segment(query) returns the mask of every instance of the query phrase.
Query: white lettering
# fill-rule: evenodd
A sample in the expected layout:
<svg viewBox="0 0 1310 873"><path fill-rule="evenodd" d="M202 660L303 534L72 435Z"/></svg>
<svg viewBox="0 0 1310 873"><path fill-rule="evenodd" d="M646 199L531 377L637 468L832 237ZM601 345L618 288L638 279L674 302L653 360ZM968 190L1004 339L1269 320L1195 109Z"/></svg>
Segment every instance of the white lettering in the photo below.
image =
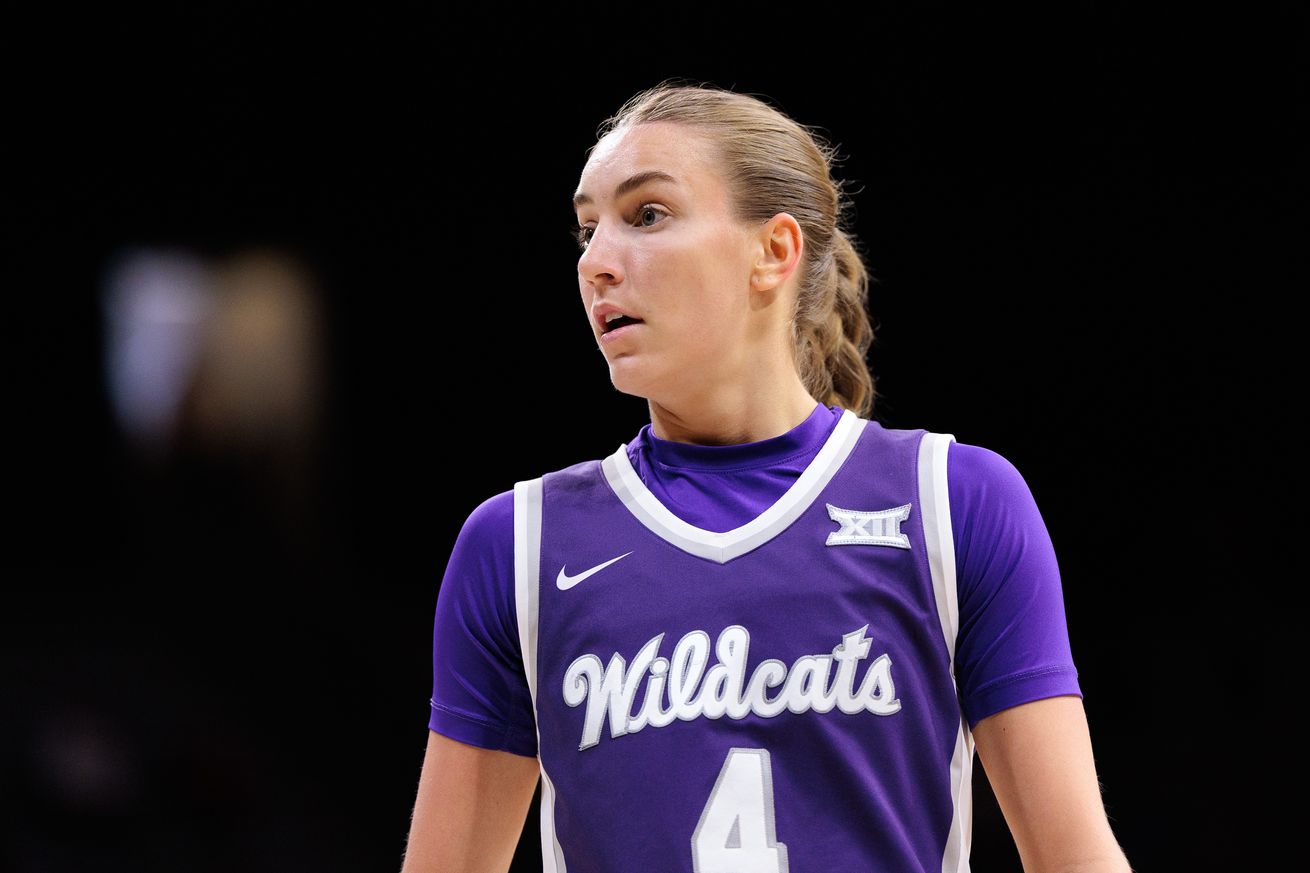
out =
<svg viewBox="0 0 1310 873"><path fill-rule="evenodd" d="M745 673L750 640L748 631L740 625L730 625L722 630L714 648L719 661L706 672L710 636L701 629L689 632L678 641L670 659L657 656L663 632L644 644L630 665L616 652L604 670L598 655L586 654L575 659L566 670L563 688L564 702L575 707L587 702L580 750L596 745L608 715L611 739L649 727L665 727L676 719L688 721L698 717L742 719L749 713L774 718L785 709L798 714L811 710L823 714L835 708L850 716L867 710L877 715L891 715L901 710L891 673L891 657L884 652L868 667L857 690L855 683L856 662L866 659L872 642L865 636L868 624L843 636L842 642L829 653L799 656L790 668L777 658L761 661L747 681ZM632 712L637 689L649 675L645 696L635 717ZM768 689L781 687L776 697L768 698Z"/></svg>

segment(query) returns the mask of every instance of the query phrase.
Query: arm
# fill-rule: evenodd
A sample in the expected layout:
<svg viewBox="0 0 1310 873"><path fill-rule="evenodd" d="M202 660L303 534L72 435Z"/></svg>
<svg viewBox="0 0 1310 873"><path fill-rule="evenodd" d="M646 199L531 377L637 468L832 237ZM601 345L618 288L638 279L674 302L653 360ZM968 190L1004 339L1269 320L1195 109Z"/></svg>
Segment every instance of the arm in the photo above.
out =
<svg viewBox="0 0 1310 873"><path fill-rule="evenodd" d="M438 594L433 631L433 681L428 738L402 873L503 873L509 869L540 773L533 703L519 648L514 586L514 493L510 489L484 501L468 516L454 544Z"/></svg>
<svg viewBox="0 0 1310 873"><path fill-rule="evenodd" d="M954 661L963 705L980 759L1013 835L1026 873L1126 873L1131 869L1112 834L1103 807L1066 623L1060 574L1053 543L1030 488L1015 466L996 452L976 445L951 443L948 452L952 530L956 545L960 622Z"/></svg>
<svg viewBox="0 0 1310 873"><path fill-rule="evenodd" d="M508 752L480 748L451 739L430 729L405 856L401 873L435 873L439 871L460 871L464 873L504 873L509 870L539 776L539 760Z"/></svg>
<svg viewBox="0 0 1310 873"><path fill-rule="evenodd" d="M977 751L1017 846L1025 873L1131 873L1131 867L1112 832L1102 802L1082 699L1074 696L1056 696L1005 709L981 720L972 731Z"/></svg>

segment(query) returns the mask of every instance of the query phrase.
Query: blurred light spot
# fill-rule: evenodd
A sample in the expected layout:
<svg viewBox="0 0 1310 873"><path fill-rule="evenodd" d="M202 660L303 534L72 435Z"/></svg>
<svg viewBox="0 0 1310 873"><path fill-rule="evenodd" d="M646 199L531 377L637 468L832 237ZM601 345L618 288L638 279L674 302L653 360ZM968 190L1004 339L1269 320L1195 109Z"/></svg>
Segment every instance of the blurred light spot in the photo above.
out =
<svg viewBox="0 0 1310 873"><path fill-rule="evenodd" d="M111 401L121 428L143 449L163 449L173 438L180 404L195 369L204 324L215 304L210 272L199 259L185 253L133 250L120 254L106 277L101 298L106 327L106 375Z"/></svg>

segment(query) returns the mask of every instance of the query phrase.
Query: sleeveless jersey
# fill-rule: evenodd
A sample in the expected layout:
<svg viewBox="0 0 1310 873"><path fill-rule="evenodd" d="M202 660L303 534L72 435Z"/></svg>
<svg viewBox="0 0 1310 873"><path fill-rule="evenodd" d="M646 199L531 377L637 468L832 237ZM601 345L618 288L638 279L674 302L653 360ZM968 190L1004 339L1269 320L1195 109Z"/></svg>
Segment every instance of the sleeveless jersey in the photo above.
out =
<svg viewBox="0 0 1310 873"><path fill-rule="evenodd" d="M742 527L720 533L702 530L677 517L656 498L633 469L625 443L603 460L590 460L514 485L514 595L523 665L532 698L542 779L541 842L546 873L645 873L652 870L734 873L855 869L877 871L968 871L973 740L957 694L953 655L959 620L946 471L949 434L890 429L845 410L810 465L774 505Z"/></svg>

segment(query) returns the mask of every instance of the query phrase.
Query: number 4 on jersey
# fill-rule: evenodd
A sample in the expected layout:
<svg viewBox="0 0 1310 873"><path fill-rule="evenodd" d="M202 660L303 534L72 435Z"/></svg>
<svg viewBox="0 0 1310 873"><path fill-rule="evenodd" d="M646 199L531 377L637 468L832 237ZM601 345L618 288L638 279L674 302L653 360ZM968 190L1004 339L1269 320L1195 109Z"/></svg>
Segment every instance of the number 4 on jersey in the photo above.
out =
<svg viewBox="0 0 1310 873"><path fill-rule="evenodd" d="M730 749L691 838L694 873L788 873L788 864L785 844L776 841L771 764L767 749L734 747Z"/></svg>

